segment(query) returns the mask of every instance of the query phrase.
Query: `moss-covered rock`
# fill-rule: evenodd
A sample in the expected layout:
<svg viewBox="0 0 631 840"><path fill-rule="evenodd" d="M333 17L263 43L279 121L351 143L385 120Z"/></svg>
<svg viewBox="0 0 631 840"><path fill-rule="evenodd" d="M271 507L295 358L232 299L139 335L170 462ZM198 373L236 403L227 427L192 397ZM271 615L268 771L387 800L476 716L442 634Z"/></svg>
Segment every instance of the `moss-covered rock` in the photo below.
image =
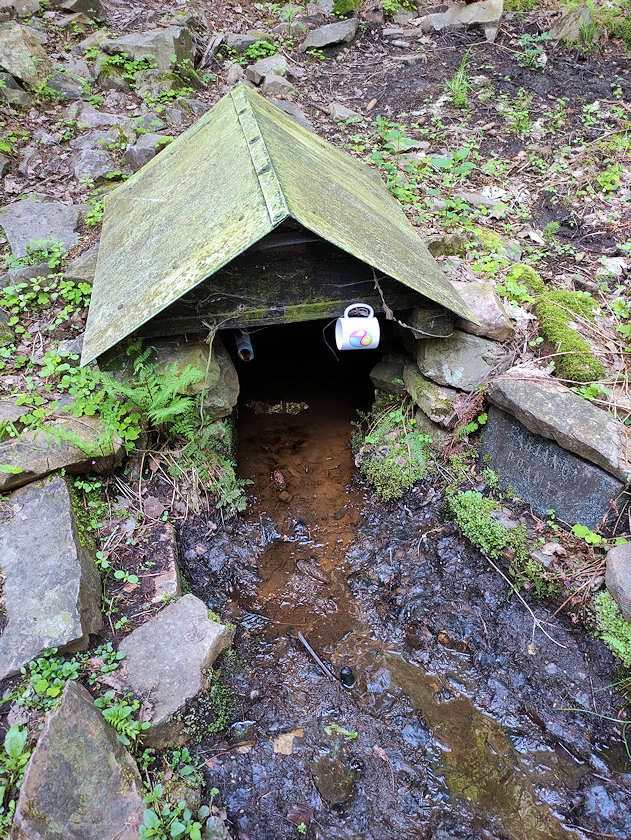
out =
<svg viewBox="0 0 631 840"><path fill-rule="evenodd" d="M422 376L416 364L406 364L402 373L406 391L415 403L431 421L447 428L452 427L457 417L454 400L457 396L457 392L449 388L438 385Z"/></svg>
<svg viewBox="0 0 631 840"><path fill-rule="evenodd" d="M477 227L472 230L472 237L474 244L488 253L501 255L512 262L517 262L521 257L521 248L516 244L507 241L494 231L484 228Z"/></svg>
<svg viewBox="0 0 631 840"><path fill-rule="evenodd" d="M334 15L341 17L345 17L354 13L358 10L361 5L361 0L334 0L332 10Z"/></svg>
<svg viewBox="0 0 631 840"><path fill-rule="evenodd" d="M616 9L612 9L605 12L603 18L603 24L611 38L616 38L622 40L627 47L631 47L631 16L628 10Z"/></svg>
<svg viewBox="0 0 631 840"><path fill-rule="evenodd" d="M565 290L549 289L539 274L531 266L520 264L515 266L508 272L506 280L515 282L531 289L536 298L535 309L542 335L554 346L556 370L561 378L576 382L589 382L601 379L605 376L604 366L595 356L589 342L581 336L573 324L574 317L593 322L595 303L588 293Z"/></svg>
<svg viewBox="0 0 631 840"><path fill-rule="evenodd" d="M115 730L107 724L86 689L74 681L68 681L64 690L61 706L49 714L23 780L15 816L13 837L17 840L33 840L37 838L64 838L70 840L135 840L143 816L142 783L136 763L117 739Z"/></svg>
<svg viewBox="0 0 631 840"><path fill-rule="evenodd" d="M377 399L366 421L365 435L358 433L353 440L356 464L374 488L378 497L384 501L398 500L418 481L426 475L429 440L416 431L412 405L409 401L398 398L384 396Z"/></svg>

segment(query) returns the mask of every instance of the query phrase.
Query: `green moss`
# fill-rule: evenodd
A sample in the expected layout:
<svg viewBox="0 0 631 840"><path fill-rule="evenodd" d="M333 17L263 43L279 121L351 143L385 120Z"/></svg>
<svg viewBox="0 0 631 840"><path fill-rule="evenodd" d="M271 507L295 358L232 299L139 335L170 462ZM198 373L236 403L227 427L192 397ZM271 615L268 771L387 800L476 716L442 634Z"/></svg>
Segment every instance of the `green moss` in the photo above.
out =
<svg viewBox="0 0 631 840"><path fill-rule="evenodd" d="M425 243L432 256L456 256L464 258L471 243L469 237L460 233L444 234L440 236L426 240Z"/></svg>
<svg viewBox="0 0 631 840"><path fill-rule="evenodd" d="M465 536L478 548L493 559L499 558L506 549L511 549L518 558L525 560L527 556L525 527L520 526L512 530L492 517L492 513L500 508L493 499L485 497L478 491L468 490L464 492L448 491L445 500L446 511L460 528Z"/></svg>
<svg viewBox="0 0 631 840"><path fill-rule="evenodd" d="M625 620L617 604L607 590L603 590L594 596L593 603L594 603L597 634L617 658L621 661L625 668L631 668L631 624Z"/></svg>
<svg viewBox="0 0 631 840"><path fill-rule="evenodd" d="M475 237L480 245L485 249L492 253L500 253L504 251L505 247L505 242L497 233L488 229L475 227L473 230Z"/></svg>
<svg viewBox="0 0 631 840"><path fill-rule="evenodd" d="M187 737L200 741L210 734L229 730L230 718L238 704L236 696L232 689L223 682L221 673L215 669L210 669L205 673L208 679L208 689L197 696L194 700L190 701L185 710L174 715L172 718L183 725L182 730Z"/></svg>
<svg viewBox="0 0 631 840"><path fill-rule="evenodd" d="M631 47L631 17L628 8L626 9L613 9L604 13L602 22L610 37L622 40L627 47Z"/></svg>
<svg viewBox="0 0 631 840"><path fill-rule="evenodd" d="M542 0L504 0L504 10L506 11L529 12L542 5Z"/></svg>
<svg viewBox="0 0 631 840"><path fill-rule="evenodd" d="M593 354L590 344L570 325L573 315L593 321L594 302L589 293L549 289L539 274L531 266L520 264L511 268L506 277L507 283L512 281L530 288L536 296L535 311L540 324L540 331L554 346L556 370L561 378L575 382L589 382L602 379L605 375L604 366Z"/></svg>
<svg viewBox="0 0 631 840"><path fill-rule="evenodd" d="M556 371L565 379L577 382L590 382L602 379L605 375L605 369L601 362L593 356L589 343L568 324L574 314L593 321L593 301L586 293L556 290L546 293L538 298L536 305L536 313L541 325L541 331L549 341L555 345L556 352L562 354L555 358Z"/></svg>
<svg viewBox="0 0 631 840"><path fill-rule="evenodd" d="M546 288L545 283L537 271L527 264L520 263L513 266L507 274L506 281L513 281L517 284L529 287L536 294L542 293Z"/></svg>
<svg viewBox="0 0 631 840"><path fill-rule="evenodd" d="M333 7L333 14L339 17L345 17L355 12L361 6L361 0L334 0Z"/></svg>
<svg viewBox="0 0 631 840"><path fill-rule="evenodd" d="M358 432L352 439L359 469L373 486L378 497L385 502L401 498L413 485L427 474L427 466L430 438L415 431L414 406L409 400L391 395L379 395L370 414L362 418L366 429L365 436Z"/></svg>
<svg viewBox="0 0 631 840"><path fill-rule="evenodd" d="M96 543L93 532L90 530L91 524L90 518L84 506L82 494L72 481L65 479L68 487L71 506L74 515L73 530L81 546L87 549L92 553L96 553Z"/></svg>

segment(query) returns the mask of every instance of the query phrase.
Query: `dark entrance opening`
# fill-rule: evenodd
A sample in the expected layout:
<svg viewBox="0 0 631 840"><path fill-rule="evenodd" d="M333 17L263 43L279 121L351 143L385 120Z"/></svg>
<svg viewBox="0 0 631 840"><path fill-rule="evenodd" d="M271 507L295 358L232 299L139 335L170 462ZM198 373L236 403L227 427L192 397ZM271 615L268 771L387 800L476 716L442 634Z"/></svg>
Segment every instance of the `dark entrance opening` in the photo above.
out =
<svg viewBox="0 0 631 840"><path fill-rule="evenodd" d="M338 351L335 345L334 328L336 320L328 321L312 321L268 327L254 328L250 333L254 355L253 361L243 362L237 356L234 336L228 331L222 335L225 344L233 359L238 373L241 392L239 403L241 408L252 400L272 402L280 400L308 402L315 397L335 398L364 411L371 405L374 391L369 375L371 369L381 358L388 339L376 350Z"/></svg>
<svg viewBox="0 0 631 840"><path fill-rule="evenodd" d="M385 344L375 351L336 351L333 320L265 327L250 332L255 358L245 363L238 360L234 336L223 336L238 369L241 389L237 418L238 438L238 471L241 478L251 481L245 527L254 527L260 536L256 576L241 577L233 596L242 610L264 618L263 635L304 633L319 652L331 651L340 638L355 626L356 612L346 581L349 547L355 538L364 499L363 488L354 481L356 469L351 448L351 437L358 410L368 411L375 396L369 373L381 359Z"/></svg>

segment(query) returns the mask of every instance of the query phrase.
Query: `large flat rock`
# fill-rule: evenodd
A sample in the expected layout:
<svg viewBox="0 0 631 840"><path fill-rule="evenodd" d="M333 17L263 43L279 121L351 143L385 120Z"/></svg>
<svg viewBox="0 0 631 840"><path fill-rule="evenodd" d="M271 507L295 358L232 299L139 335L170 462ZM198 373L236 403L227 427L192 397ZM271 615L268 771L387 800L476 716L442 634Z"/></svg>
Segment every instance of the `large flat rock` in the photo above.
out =
<svg viewBox="0 0 631 840"><path fill-rule="evenodd" d="M479 324L460 318L456 318L456 327L470 334L486 337L498 341L505 341L514 338L515 330L509 319L492 283L486 282L471 282L451 281L451 284L460 295Z"/></svg>
<svg viewBox="0 0 631 840"><path fill-rule="evenodd" d="M416 360L421 373L439 384L448 386L469 392L487 381L490 376L506 369L508 362L505 350L495 342L454 329L453 335L443 338L418 341Z"/></svg>
<svg viewBox="0 0 631 840"><path fill-rule="evenodd" d="M624 489L623 483L602 469L567 451L551 440L533 433L509 414L491 405L480 448L480 454L484 464L497 472L502 490L512 486L517 495L531 506L535 514L543 519L549 518L548 510L554 510L557 520L572 526L578 523L593 529L598 527L611 510L611 503Z"/></svg>
<svg viewBox="0 0 631 840"><path fill-rule="evenodd" d="M628 452L629 440L629 431L623 424L604 411L554 380L509 374L493 380L486 392L490 402L517 418L528 430L543 437L553 440L563 448L602 468L625 484L629 483L631 476L631 463Z"/></svg>
<svg viewBox="0 0 631 840"><path fill-rule="evenodd" d="M422 376L416 364L408 364L404 365L403 377L406 391L419 409L434 423L449 429L455 424L458 417L458 409L461 402L468 399L453 389L438 385Z"/></svg>
<svg viewBox="0 0 631 840"><path fill-rule="evenodd" d="M397 396L403 396L406 392L403 379L404 363L395 361L381 361L374 366L370 372L370 378L375 388Z"/></svg>
<svg viewBox="0 0 631 840"><path fill-rule="evenodd" d="M12 494L8 500L8 519L0 524L0 570L4 578L3 599L8 621L0 640L0 679L16 673L31 660L53 646L65 652L87 648L89 634L98 632L102 626L100 577L90 551L82 544L68 486L63 478L56 476L40 484L32 484Z"/></svg>
<svg viewBox="0 0 631 840"><path fill-rule="evenodd" d="M159 614L135 630L121 642L120 648L126 655L124 667L125 678L133 690L148 698L153 706L150 729L146 732L145 743L156 748L183 743L187 740L183 722L174 715L209 685L204 671L212 666L217 656L229 647L233 636L227 627L209 618L207 609L203 602L189 593L164 608Z"/></svg>
<svg viewBox="0 0 631 840"><path fill-rule="evenodd" d="M121 440L116 437L112 443L100 442L99 430L102 426L96 417L77 418L68 415L38 431L24 431L19 437L9 438L0 442L0 463L13 467L20 472L0 472L0 492L5 492L46 476L55 471L63 469L72 474L95 472L101 474L111 472L122 460L125 451ZM58 440L53 436L55 429L70 437L73 442L63 439Z"/></svg>
<svg viewBox="0 0 631 840"><path fill-rule="evenodd" d="M240 386L236 369L228 352L217 335L212 344L212 363L216 362L219 367L219 376L216 385L204 394L203 403L204 415L207 420L216 420L230 415L238 400Z"/></svg>
<svg viewBox="0 0 631 840"><path fill-rule="evenodd" d="M136 763L117 739L116 733L106 722L87 691L75 681L69 681L65 686L61 706L49 714L24 776L14 819L13 840L130 840L137 840L144 809L142 783Z"/></svg>
<svg viewBox="0 0 631 840"><path fill-rule="evenodd" d="M299 48L299 52L304 52L308 49L316 48L317 49L338 44L347 43L351 42L355 36L359 25L358 18L349 18L322 26L309 32Z"/></svg>
<svg viewBox="0 0 631 840"><path fill-rule="evenodd" d="M503 11L503 0L479 0L479 2L464 6L456 4L438 7L442 10L423 15L421 13L420 26L423 32L440 32L447 30L481 25L484 29L487 40L494 41L498 31Z"/></svg>
<svg viewBox="0 0 631 840"><path fill-rule="evenodd" d="M53 69L52 62L31 30L14 22L10 22L0 25L0 66L13 77L32 87L37 87L44 82Z"/></svg>
<svg viewBox="0 0 631 840"><path fill-rule="evenodd" d="M26 246L30 243L55 238L69 249L79 241L79 235L76 230L79 220L79 213L76 208L57 202L46 202L39 199L28 198L14 202L0 211L0 226L4 231L13 254L20 257L27 255ZM3 61L0 55L0 66Z"/></svg>
<svg viewBox="0 0 631 840"><path fill-rule="evenodd" d="M191 37L187 29L180 27L170 27L165 29L156 29L143 32L132 33L119 38L106 38L100 42L100 48L105 52L111 55L127 55L137 61L143 59L153 59L155 66L164 73L182 66L184 62L189 61L188 67L192 69L194 56Z"/></svg>
<svg viewBox="0 0 631 840"><path fill-rule="evenodd" d="M608 551L606 558L606 575L605 582L608 590L619 606L623 616L626 620L631 622L631 543L615 546Z"/></svg>

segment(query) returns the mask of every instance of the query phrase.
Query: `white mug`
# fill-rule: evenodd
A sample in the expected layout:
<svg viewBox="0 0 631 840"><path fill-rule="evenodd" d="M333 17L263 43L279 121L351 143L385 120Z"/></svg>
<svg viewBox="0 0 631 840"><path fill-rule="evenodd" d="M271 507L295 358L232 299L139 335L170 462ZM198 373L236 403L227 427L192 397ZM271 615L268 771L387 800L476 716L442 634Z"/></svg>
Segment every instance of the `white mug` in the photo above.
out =
<svg viewBox="0 0 631 840"><path fill-rule="evenodd" d="M380 327L372 306L362 303L354 303L347 307L342 317L337 319L335 332L336 342L338 350L351 350L374 349L378 348L380 337ZM349 312L355 309L359 309L367 313L363 316L349 316Z"/></svg>

